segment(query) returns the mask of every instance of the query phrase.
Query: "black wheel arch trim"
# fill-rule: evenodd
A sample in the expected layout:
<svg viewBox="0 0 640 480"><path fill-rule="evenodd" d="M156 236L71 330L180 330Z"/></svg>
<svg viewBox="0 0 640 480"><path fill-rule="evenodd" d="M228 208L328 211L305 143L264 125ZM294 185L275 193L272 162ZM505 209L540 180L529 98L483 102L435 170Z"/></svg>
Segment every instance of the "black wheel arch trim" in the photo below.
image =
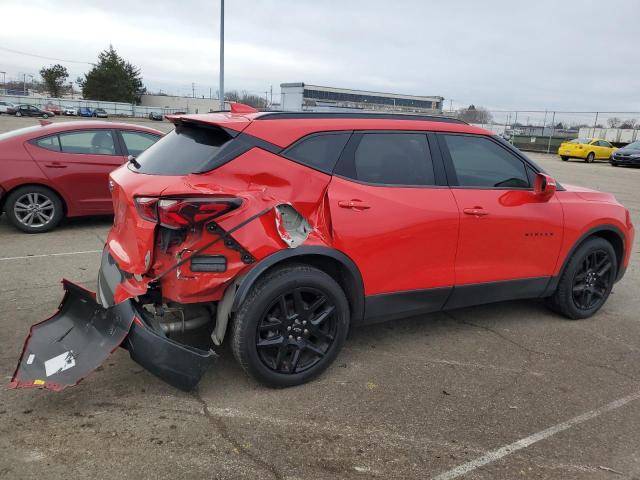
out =
<svg viewBox="0 0 640 480"><path fill-rule="evenodd" d="M626 249L626 239L624 234L617 226L610 224L602 224L588 230L581 235L571 248L565 257L561 268L557 276L551 277L551 278L543 296L551 296L557 287L561 277L574 253L586 239L601 232L608 232L613 233L618 236L622 243L622 255L618 262L616 277L614 283L619 281L623 277L626 270L624 266L624 257Z"/></svg>
<svg viewBox="0 0 640 480"><path fill-rule="evenodd" d="M272 254L257 262L249 272L238 280L239 284L235 293L231 311L235 312L239 310L240 306L246 298L250 289L260 276L269 269L283 262L300 257L324 257L338 262L350 274L355 292L345 292L352 308L351 317L351 322L358 322L364 317L364 286L361 273L353 260L341 251L329 247L317 246L303 246L292 249L284 249Z"/></svg>

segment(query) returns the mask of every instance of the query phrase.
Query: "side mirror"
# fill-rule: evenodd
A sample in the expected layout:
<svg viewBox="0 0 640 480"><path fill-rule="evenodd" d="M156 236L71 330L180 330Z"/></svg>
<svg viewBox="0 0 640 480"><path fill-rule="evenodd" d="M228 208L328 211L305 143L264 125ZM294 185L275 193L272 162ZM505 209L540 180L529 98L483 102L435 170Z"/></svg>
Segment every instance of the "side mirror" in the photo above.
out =
<svg viewBox="0 0 640 480"><path fill-rule="evenodd" d="M556 191L556 183L553 177L543 173L537 173L534 184L534 194L539 197L547 200L553 196Z"/></svg>

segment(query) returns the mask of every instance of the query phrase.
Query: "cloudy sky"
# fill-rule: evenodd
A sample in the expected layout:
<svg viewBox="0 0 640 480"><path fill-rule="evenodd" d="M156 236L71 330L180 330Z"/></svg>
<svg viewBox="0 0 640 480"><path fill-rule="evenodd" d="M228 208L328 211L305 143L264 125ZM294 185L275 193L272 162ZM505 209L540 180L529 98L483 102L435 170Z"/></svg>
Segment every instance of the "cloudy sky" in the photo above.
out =
<svg viewBox="0 0 640 480"><path fill-rule="evenodd" d="M493 1L453 0L445 1L395 0L226 0L226 89L246 90L261 95L272 86L277 101L280 83L300 81L313 84L422 95L440 95L453 100L454 108L472 103L494 109L540 109L640 111L640 0ZM7 71L7 78L22 78L23 73L36 75L40 68L59 59L78 62L94 62L98 52L112 44L124 58L141 68L146 87L175 94L190 94L194 82L197 94L209 96L209 88L217 89L218 70L219 0L90 0L2 0L2 27L0 31L0 71ZM85 63L60 62L69 69L72 80L91 67Z"/></svg>

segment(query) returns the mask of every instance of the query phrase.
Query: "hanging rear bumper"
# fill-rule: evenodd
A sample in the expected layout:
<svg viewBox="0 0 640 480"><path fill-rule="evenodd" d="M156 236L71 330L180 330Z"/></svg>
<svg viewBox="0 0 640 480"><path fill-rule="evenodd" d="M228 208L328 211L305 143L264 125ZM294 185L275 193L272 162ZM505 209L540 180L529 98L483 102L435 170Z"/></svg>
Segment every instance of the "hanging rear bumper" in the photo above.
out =
<svg viewBox="0 0 640 480"><path fill-rule="evenodd" d="M56 391L75 385L104 362L119 345L128 350L132 359L161 379L177 388L188 391L194 388L216 355L212 350L206 351L179 343L169 338L160 330L154 329L148 319L148 314L131 298L115 305L114 296L117 286L126 279L105 247L103 254L98 284L98 304L95 294L68 281L63 281L65 294L57 312L50 318L31 327L20 360L8 388L44 388Z"/></svg>

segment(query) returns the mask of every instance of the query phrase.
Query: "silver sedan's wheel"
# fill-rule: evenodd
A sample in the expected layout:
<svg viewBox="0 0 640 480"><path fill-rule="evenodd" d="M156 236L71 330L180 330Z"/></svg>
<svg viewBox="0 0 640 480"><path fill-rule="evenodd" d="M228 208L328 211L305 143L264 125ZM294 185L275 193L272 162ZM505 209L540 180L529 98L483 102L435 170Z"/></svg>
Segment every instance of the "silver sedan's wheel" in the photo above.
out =
<svg viewBox="0 0 640 480"><path fill-rule="evenodd" d="M14 226L23 231L29 233L37 233L49 231L55 227L61 220L63 216L63 206L60 197L54 192L46 187L36 186L26 186L13 191L7 198L5 209L8 218Z"/></svg>
<svg viewBox="0 0 640 480"><path fill-rule="evenodd" d="M55 212L55 207L52 200L47 196L41 193L28 193L18 198L13 207L16 219L21 223L26 226L34 228L40 228L45 226L53 220Z"/></svg>

